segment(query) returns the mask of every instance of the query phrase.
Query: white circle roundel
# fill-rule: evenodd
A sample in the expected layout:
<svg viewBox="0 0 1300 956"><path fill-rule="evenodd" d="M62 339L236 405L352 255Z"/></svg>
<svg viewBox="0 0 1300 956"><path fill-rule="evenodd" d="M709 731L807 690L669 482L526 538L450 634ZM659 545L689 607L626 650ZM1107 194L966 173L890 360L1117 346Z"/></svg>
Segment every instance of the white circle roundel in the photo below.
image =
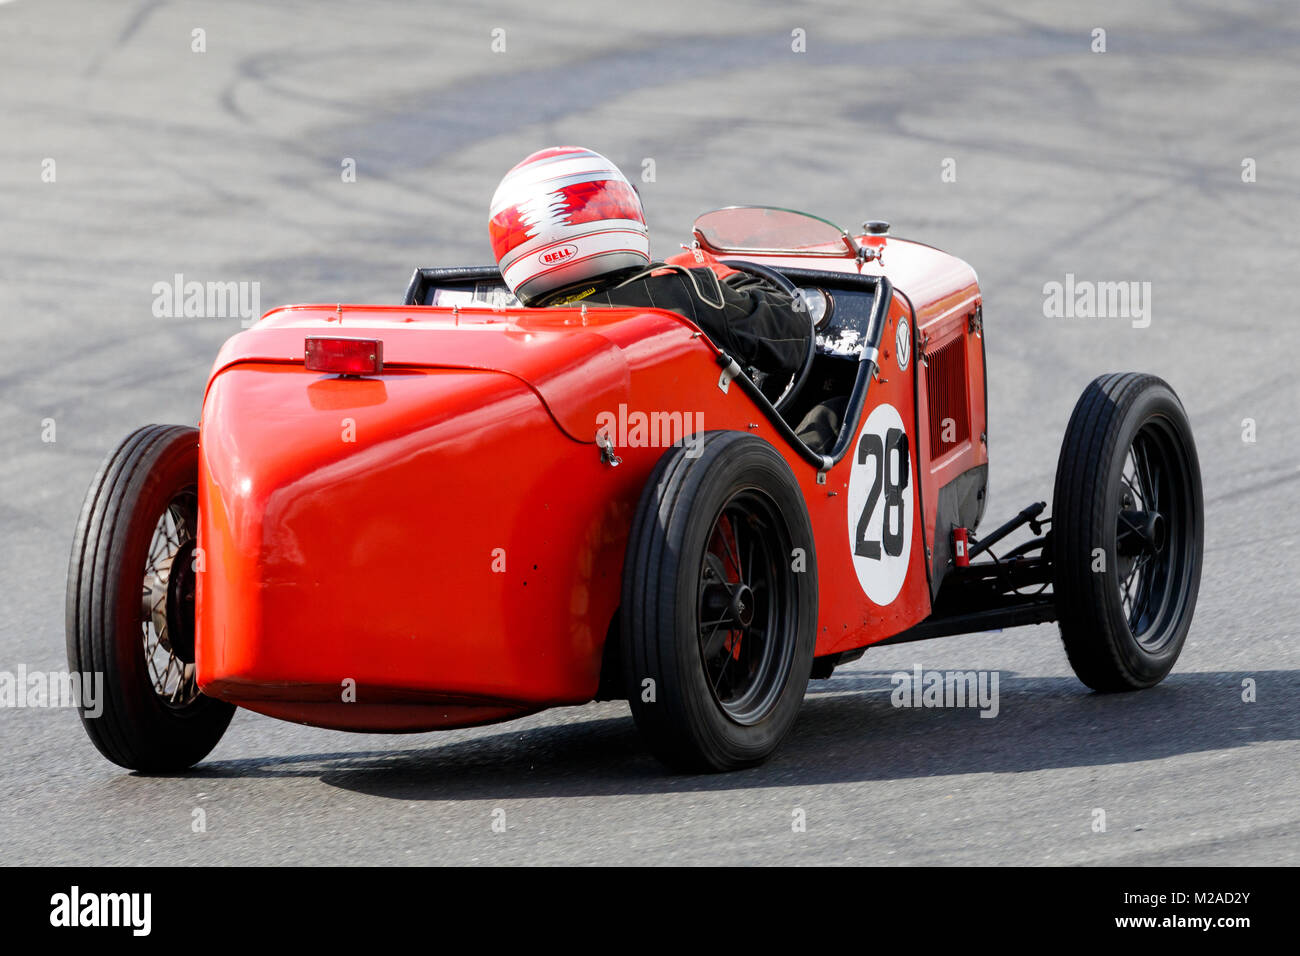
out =
<svg viewBox="0 0 1300 956"><path fill-rule="evenodd" d="M899 412L889 403L881 403L870 413L854 448L847 498L847 517L854 567L862 589L873 603L882 606L892 603L901 589L909 565L913 518L913 486L907 432Z"/></svg>

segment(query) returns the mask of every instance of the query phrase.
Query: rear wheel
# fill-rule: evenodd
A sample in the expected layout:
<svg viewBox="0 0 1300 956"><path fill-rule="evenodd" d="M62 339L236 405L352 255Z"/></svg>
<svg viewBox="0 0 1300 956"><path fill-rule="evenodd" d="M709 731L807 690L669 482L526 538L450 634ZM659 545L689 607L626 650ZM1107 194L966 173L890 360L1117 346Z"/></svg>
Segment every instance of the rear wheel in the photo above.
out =
<svg viewBox="0 0 1300 956"><path fill-rule="evenodd" d="M69 571L66 607L66 636L69 668L87 681L100 674L102 697L97 707L81 708L82 723L95 746L112 762L133 770L158 771L185 769L205 757L222 737L235 707L199 692L195 675L195 593L198 431L192 428L152 425L133 432L105 460L88 491L77 528Z"/></svg>
<svg viewBox="0 0 1300 956"><path fill-rule="evenodd" d="M1190 627L1200 580L1203 531L1203 498L1198 459L1186 413L1171 387L1155 376L1126 373L1098 377L1082 394L1069 421L1058 462L1050 544L1061 635L1072 667L1081 681L1097 691L1122 691L1150 687L1164 678L1176 661Z"/></svg>
<svg viewBox="0 0 1300 956"><path fill-rule="evenodd" d="M697 770L728 770L759 763L772 754L793 725L811 673L817 614L816 568L811 528L802 495L787 464L769 443L739 432L719 432L704 436L699 457L680 445L666 452L646 485L633 524L625 564L620 635L625 687L637 725L651 750L672 767Z"/></svg>

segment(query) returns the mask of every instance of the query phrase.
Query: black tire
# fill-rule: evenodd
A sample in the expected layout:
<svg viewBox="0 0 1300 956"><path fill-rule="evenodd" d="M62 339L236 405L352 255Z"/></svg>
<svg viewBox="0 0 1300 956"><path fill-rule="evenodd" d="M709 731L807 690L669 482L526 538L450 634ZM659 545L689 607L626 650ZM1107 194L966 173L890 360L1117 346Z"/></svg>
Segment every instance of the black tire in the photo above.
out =
<svg viewBox="0 0 1300 956"><path fill-rule="evenodd" d="M620 636L624 686L639 730L651 751L672 768L696 771L724 771L760 763L773 753L794 724L811 673L817 618L817 585L814 540L803 497L787 463L769 443L740 432L714 432L703 437L696 457L682 445L667 450L648 479L633 520L623 578Z"/></svg>
<svg viewBox="0 0 1300 956"><path fill-rule="evenodd" d="M1182 649L1193 615L1201 572L1204 517L1199 463L1187 415L1173 390L1161 378L1125 372L1098 377L1088 386L1076 405L1065 434L1057 467L1049 548L1061 635L1072 669L1084 684L1103 693L1152 687L1168 674Z"/></svg>
<svg viewBox="0 0 1300 956"><path fill-rule="evenodd" d="M193 679L193 543L196 530L198 431L188 427L151 425L130 434L104 461L89 488L76 530L68 576L65 631L70 672L102 675L102 711L97 717L82 708L82 723L95 746L113 763L138 771L174 771L193 766L215 747L232 718L234 706L202 695Z"/></svg>

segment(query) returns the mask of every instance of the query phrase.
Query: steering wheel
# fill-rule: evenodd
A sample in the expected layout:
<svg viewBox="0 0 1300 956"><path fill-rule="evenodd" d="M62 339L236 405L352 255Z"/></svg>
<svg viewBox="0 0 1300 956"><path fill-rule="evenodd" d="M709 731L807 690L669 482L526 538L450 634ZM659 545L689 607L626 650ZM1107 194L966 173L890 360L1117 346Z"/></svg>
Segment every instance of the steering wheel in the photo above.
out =
<svg viewBox="0 0 1300 956"><path fill-rule="evenodd" d="M801 367L791 378L789 382L772 404L776 411L782 412L801 388L809 375L816 356L816 329L811 310L805 307L801 310L808 316L809 324L808 346ZM788 278L775 269L744 260L725 259L718 262L732 269L753 275L774 285L791 296L797 304L802 300L799 288Z"/></svg>

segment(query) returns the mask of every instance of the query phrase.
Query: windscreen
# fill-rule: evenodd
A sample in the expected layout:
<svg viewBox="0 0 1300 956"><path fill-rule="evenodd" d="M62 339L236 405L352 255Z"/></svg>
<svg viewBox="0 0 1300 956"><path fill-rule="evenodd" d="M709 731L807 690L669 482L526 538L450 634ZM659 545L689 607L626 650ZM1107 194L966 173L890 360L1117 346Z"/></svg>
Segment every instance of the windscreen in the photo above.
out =
<svg viewBox="0 0 1300 956"><path fill-rule="evenodd" d="M843 256L854 254L845 241L843 231L833 223L798 211L766 206L737 206L712 211L701 216L695 221L694 230L702 245L721 252L797 252L803 254Z"/></svg>

